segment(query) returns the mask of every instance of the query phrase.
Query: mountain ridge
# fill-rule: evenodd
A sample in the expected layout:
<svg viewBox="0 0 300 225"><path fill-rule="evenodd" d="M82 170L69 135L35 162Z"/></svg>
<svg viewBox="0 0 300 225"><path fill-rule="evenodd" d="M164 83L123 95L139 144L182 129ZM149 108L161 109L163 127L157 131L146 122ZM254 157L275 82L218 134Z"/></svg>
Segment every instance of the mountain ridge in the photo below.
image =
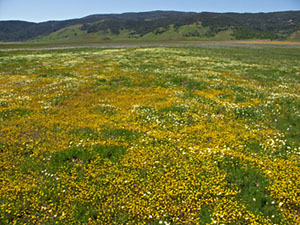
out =
<svg viewBox="0 0 300 225"><path fill-rule="evenodd" d="M167 11L158 10L147 12L130 12L119 14L95 14L79 18L64 20L52 20L38 23L18 20L0 21L0 40L5 42L14 41L69 41L74 40L83 41L88 39L97 41L130 40L208 40L213 40L218 38L226 40L267 39L280 40L300 40L300 11L286 11L266 13L236 13L232 12L224 13L203 12L199 13L193 12Z"/></svg>

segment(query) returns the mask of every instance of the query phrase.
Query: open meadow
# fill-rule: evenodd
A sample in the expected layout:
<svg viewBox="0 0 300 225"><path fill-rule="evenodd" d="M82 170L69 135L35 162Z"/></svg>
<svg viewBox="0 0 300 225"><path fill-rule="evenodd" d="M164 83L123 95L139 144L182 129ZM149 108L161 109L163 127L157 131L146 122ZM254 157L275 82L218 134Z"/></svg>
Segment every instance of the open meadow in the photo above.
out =
<svg viewBox="0 0 300 225"><path fill-rule="evenodd" d="M300 224L300 48L271 48L264 46L257 48L220 46L207 48L202 47L142 47L98 49L93 48L33 50L25 49L0 51L0 224L210 224Z"/></svg>

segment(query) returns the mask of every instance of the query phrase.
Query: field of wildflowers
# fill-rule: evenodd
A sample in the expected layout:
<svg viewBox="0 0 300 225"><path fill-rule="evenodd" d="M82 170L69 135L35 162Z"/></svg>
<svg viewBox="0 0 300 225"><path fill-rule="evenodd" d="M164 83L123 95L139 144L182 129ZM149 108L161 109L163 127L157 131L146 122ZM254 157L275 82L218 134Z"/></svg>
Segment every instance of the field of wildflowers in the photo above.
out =
<svg viewBox="0 0 300 225"><path fill-rule="evenodd" d="M288 48L182 48L152 47L154 48L35 50L0 51L0 224L251 224L300 224L300 53L298 49Z"/></svg>

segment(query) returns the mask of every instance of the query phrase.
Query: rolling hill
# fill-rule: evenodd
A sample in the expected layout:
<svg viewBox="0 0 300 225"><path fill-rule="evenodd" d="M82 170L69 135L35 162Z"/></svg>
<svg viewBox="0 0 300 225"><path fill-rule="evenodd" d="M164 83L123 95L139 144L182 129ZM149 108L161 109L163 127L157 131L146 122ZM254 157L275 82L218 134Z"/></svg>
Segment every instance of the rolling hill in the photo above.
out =
<svg viewBox="0 0 300 225"><path fill-rule="evenodd" d="M0 41L8 42L15 41L30 41L49 42L69 41L73 42L90 41L118 41L143 40L147 41L154 40L236 40L259 39L285 40L300 41L300 11L291 11L267 13L216 13L204 12L200 13L188 12L166 11L154 11L150 12L113 14L98 14L76 19L61 21L49 21L40 23L36 23L21 21L0 21Z"/></svg>

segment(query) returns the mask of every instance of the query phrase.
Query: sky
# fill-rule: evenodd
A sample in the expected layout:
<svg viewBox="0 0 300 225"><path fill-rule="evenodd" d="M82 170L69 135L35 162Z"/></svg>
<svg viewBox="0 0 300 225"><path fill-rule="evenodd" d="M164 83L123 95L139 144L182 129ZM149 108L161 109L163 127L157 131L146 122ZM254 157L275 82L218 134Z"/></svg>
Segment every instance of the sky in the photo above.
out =
<svg viewBox="0 0 300 225"><path fill-rule="evenodd" d="M121 13L126 12L140 12L158 10L170 10L196 12L201 12L205 11L214 12L268 12L292 10L300 10L300 0L0 0L0 20L22 20L34 22L39 22L51 20L61 20L79 18L93 14Z"/></svg>

